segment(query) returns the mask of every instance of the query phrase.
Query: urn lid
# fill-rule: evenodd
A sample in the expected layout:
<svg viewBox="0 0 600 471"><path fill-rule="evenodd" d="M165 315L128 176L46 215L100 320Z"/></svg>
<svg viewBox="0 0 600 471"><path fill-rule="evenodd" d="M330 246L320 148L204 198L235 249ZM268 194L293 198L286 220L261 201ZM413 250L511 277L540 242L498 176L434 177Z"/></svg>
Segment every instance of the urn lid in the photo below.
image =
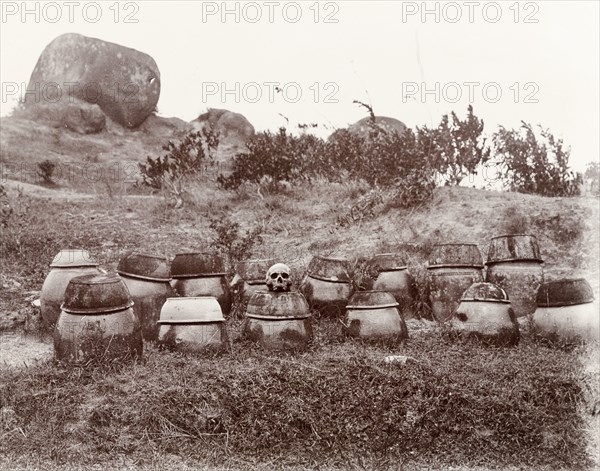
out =
<svg viewBox="0 0 600 471"><path fill-rule="evenodd" d="M160 312L159 324L193 324L213 322L222 322L225 320L220 306L216 298L212 296L200 296L196 297L177 297L167 298Z"/></svg>
<svg viewBox="0 0 600 471"><path fill-rule="evenodd" d="M171 281L170 265L167 258L153 255L138 253L133 252L123 257L119 262L117 271L120 275L147 280L151 281L166 282Z"/></svg>
<svg viewBox="0 0 600 471"><path fill-rule="evenodd" d="M181 253L176 255L171 265L171 273L173 278L209 277L227 275L223 259L219 254L207 252L194 252L192 253Z"/></svg>
<svg viewBox="0 0 600 471"><path fill-rule="evenodd" d="M308 267L308 275L314 278L326 281L335 282L346 283L350 282L349 267L350 261L345 258L334 258L318 256L314 256L311 260Z"/></svg>
<svg viewBox="0 0 600 471"><path fill-rule="evenodd" d="M505 290L498 286L491 283L483 282L479 282L471 285L463 294L460 301L478 301L493 302L510 303L509 298Z"/></svg>
<svg viewBox="0 0 600 471"><path fill-rule="evenodd" d="M543 263L540 252L536 236L524 234L509 234L495 237L491 239L488 251L486 264L491 264L501 262L524 261L529 261Z"/></svg>
<svg viewBox="0 0 600 471"><path fill-rule="evenodd" d="M87 267L97 267L98 263L93 259L89 251L81 249L63 249L54 258L50 265L51 268L64 268Z"/></svg>
<svg viewBox="0 0 600 471"><path fill-rule="evenodd" d="M303 294L299 292L292 291L286 292L270 292L255 292L250 295L246 309L246 317L264 319L298 319L310 317L310 312L308 304Z"/></svg>
<svg viewBox="0 0 600 471"><path fill-rule="evenodd" d="M109 273L105 274L94 274L75 277L71 279L65 291L64 301L60 308L65 312L79 314L98 314L123 310L127 309L133 306L129 291L120 276L116 273Z"/></svg>
<svg viewBox="0 0 600 471"><path fill-rule="evenodd" d="M434 246L429 258L429 268L454 267L464 267L483 268L483 259L478 247L476 244L439 244Z"/></svg>
<svg viewBox="0 0 600 471"><path fill-rule="evenodd" d="M371 260L371 265L381 272L384 271L392 271L399 270L407 268L407 265L403 255L398 253L384 253L380 254L376 254Z"/></svg>
<svg viewBox="0 0 600 471"><path fill-rule="evenodd" d="M398 307L399 305L394 296L389 292L377 290L369 290L367 291L359 291L354 293L348 302L346 309L380 309Z"/></svg>
<svg viewBox="0 0 600 471"><path fill-rule="evenodd" d="M542 307L554 307L567 306L588 303L595 301L593 291L588 281L582 278L576 279L563 279L545 282L540 287L537 294L537 306Z"/></svg>

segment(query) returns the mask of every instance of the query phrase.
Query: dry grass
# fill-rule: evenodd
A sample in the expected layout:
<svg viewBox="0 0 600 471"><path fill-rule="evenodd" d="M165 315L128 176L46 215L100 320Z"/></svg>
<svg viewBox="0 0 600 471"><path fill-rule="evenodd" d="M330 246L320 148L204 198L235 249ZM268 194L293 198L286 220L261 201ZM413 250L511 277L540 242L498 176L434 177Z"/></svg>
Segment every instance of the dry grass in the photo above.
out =
<svg viewBox="0 0 600 471"><path fill-rule="evenodd" d="M475 344L455 343L440 334L417 335L402 347L373 346L356 342L343 342L332 325L320 322L318 340L308 352L299 356L268 354L244 342L235 342L229 355L202 358L163 353L148 348L143 363L87 369L67 369L49 364L20 371L2 372L2 397L5 415L0 453L11 458L21 453L53 465L90 466L101 461L113 465L125 459L139 466L155 466L157 456L173 456L180 462L244 469L258 464L276 469L397 469L398 462L406 464L406 469L465 467L540 469L583 469L591 464L585 453L584 426L578 409L584 394L576 380L581 374L579 351L540 344L528 337L515 349L491 349ZM383 358L396 353L413 358L404 365L383 363Z"/></svg>

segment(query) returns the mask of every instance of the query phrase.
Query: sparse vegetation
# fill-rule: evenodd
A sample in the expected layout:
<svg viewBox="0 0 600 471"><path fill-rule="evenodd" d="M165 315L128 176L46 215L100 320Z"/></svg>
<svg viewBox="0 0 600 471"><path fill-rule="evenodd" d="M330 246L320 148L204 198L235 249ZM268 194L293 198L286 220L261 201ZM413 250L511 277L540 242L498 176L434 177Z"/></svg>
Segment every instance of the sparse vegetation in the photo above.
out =
<svg viewBox="0 0 600 471"><path fill-rule="evenodd" d="M350 181L365 181L374 188L381 187L395 190L391 198L399 207L410 207L429 200L435 185L433 169L429 165L429 149L423 141L420 134L415 135L410 129L402 135L376 128L369 138L362 138L344 130L336 131L335 137L326 142L308 133L295 137L281 127L278 134L261 133L247 144L248 153L235 155L233 162L233 169L230 175L219 174L217 181L223 189L238 189L245 181L260 185L266 178L271 182L270 191L284 188L283 183L312 182L319 179L333 182Z"/></svg>
<svg viewBox="0 0 600 471"><path fill-rule="evenodd" d="M588 184L589 185L588 190L591 195L595 197L600 196L600 164L596 161L587 163L585 172L584 177Z"/></svg>
<svg viewBox="0 0 600 471"><path fill-rule="evenodd" d="M240 235L240 227L239 223L232 221L228 218L222 219L211 219L209 227L214 233L210 245L224 255L229 265L229 269L232 273L237 262L250 258L252 250L256 245L262 243L262 239L261 235L262 229L258 226L248 230L242 235Z"/></svg>
<svg viewBox="0 0 600 471"><path fill-rule="evenodd" d="M452 111L452 123L449 119L448 115L444 115L438 127L433 129L423 128L422 133L430 136L430 154L431 164L447 185L459 185L464 178L472 174L476 174L477 169L489 160L491 151L486 144L486 139L482 135L484 128L484 122L475 116L473 112L473 107L469 105L466 119L462 120Z"/></svg>
<svg viewBox="0 0 600 471"><path fill-rule="evenodd" d="M214 164L213 156L219 144L218 134L210 128L204 128L200 131L188 133L180 143L169 141L162 149L168 152L162 157L152 158L147 156L146 163L138 163L143 184L156 190L165 189L174 200L174 208L182 208L184 204L183 194L186 190L186 185L190 177L202 172L205 164Z"/></svg>
<svg viewBox="0 0 600 471"><path fill-rule="evenodd" d="M47 159L38 163L37 167L38 167L37 171L40 178L42 178L43 182L48 185L54 185L53 177L54 171L56 167L56 163L51 160Z"/></svg>
<svg viewBox="0 0 600 471"><path fill-rule="evenodd" d="M582 178L581 174L571 171L569 165L570 149L565 149L562 139L558 139L548 130L540 127L541 139L537 137L531 125L523 122L520 131L514 130L508 130L501 126L493 137L495 148L495 157L500 166L502 177L509 190L525 193L532 193L547 196L572 196L579 195Z"/></svg>
<svg viewBox="0 0 600 471"><path fill-rule="evenodd" d="M278 132L274 134L268 131L260 133L250 140L247 144L248 152L236 155L233 161L233 169L230 175L219 175L217 181L224 189L236 189L244 182L258 183L265 177L275 182L285 181L294 182L304 179L310 179L315 173L315 169L311 169L311 164L324 145L322 140L310 134L297 137L287 132L285 128L280 128Z"/></svg>

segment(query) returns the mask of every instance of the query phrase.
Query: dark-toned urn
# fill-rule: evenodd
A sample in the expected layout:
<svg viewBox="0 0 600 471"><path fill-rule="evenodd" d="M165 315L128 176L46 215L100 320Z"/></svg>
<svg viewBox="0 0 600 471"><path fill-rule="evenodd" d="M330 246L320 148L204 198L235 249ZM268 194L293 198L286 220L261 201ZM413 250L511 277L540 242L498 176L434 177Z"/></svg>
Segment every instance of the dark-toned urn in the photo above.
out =
<svg viewBox="0 0 600 471"><path fill-rule="evenodd" d="M433 315L437 321L442 322L450 320L460 301L462 294L474 283L483 282L483 259L476 244L442 244L434 246L427 266L430 295L430 299Z"/></svg>
<svg viewBox="0 0 600 471"><path fill-rule="evenodd" d="M586 280L582 278L575 279L563 279L545 282L539 288L536 299L537 307L532 320L534 328L538 334L548 337L556 337L569 340L600 341L600 312L598 304L595 300L592 288Z"/></svg>
<svg viewBox="0 0 600 471"><path fill-rule="evenodd" d="M159 322L160 326L157 343L160 348L183 353L202 353L226 350L228 345L228 335L221 307L216 298L212 296L201 296L197 297L184 297L167 299L161 310Z"/></svg>
<svg viewBox="0 0 600 471"><path fill-rule="evenodd" d="M228 315L231 309L232 301L230 287L226 277L227 273L225 269L225 265L221 256L216 253L196 253L181 253L176 255L171 265L171 273L173 280L172 285L178 295L184 297L195 297L212 296L217 299L221 307L223 314Z"/></svg>
<svg viewBox="0 0 600 471"><path fill-rule="evenodd" d="M390 292L372 290L356 292L350 299L346 308L346 315L343 329L347 336L369 340L386 339L403 340L408 338L408 331L399 309L399 304Z"/></svg>
<svg viewBox="0 0 600 471"><path fill-rule="evenodd" d="M465 339L476 339L486 344L498 346L513 346L518 344L520 336L518 324L507 293L501 288L490 283L481 282L474 284L467 289L461 298L460 303L451 320L450 324L453 330Z"/></svg>
<svg viewBox="0 0 600 471"><path fill-rule="evenodd" d="M266 349L275 350L289 350L296 351L305 349L313 337L313 333L309 306L304 296L299 292L289 291L291 292L255 292L250 295L245 314L245 320L243 328L243 337L259 343Z"/></svg>
<svg viewBox="0 0 600 471"><path fill-rule="evenodd" d="M260 291L268 291L268 288L266 284L266 276L267 272L271 266L278 262L276 259L257 259L253 260L247 260L237 263L235 268L236 273L232 284L239 287L241 295L244 299L248 299L253 292Z"/></svg>
<svg viewBox="0 0 600 471"><path fill-rule="evenodd" d="M575 279L564 279L549 281L542 284L539 289L536 297L537 307L559 307L591 303L595 300L592 288L586 279L582 278Z"/></svg>
<svg viewBox="0 0 600 471"><path fill-rule="evenodd" d="M416 295L416 290L413 279L408 272L408 268L406 262L401 254L394 253L376 254L371 261L372 268L378 272L377 277L373 284L373 290L387 291L393 295L399 304L399 308L403 318L408 319L416 317L414 308L413 308Z"/></svg>
<svg viewBox="0 0 600 471"><path fill-rule="evenodd" d="M133 303L128 290L118 273L96 275L86 275L73 278L69 283L65 292L65 299L54 332L54 348L56 360L78 364L91 362L122 361L141 356L143 351L143 341L139 322L132 309Z"/></svg>
<svg viewBox="0 0 600 471"><path fill-rule="evenodd" d="M325 316L341 318L344 314L346 305L353 291L349 269L349 260L342 258L331 258L318 256L314 256L310 261L306 275L303 279L300 288L311 308L319 311L321 315Z"/></svg>
<svg viewBox="0 0 600 471"><path fill-rule="evenodd" d="M156 342L158 334L158 323L161 309L167 298L174 297L175 293L170 284L171 279L170 266L168 259L159 256L137 253L131 253L121 259L117 269L128 289L134 302L134 311L140 322L144 340Z"/></svg>
<svg viewBox="0 0 600 471"><path fill-rule="evenodd" d="M532 235L505 235L492 238L488 251L486 280L505 289L511 301L512 306L517 317L530 316L535 312L537 292L544 279L543 261L541 257L536 237Z"/></svg>
<svg viewBox="0 0 600 471"><path fill-rule="evenodd" d="M40 295L40 302L41 316L43 321L46 326L50 327L54 326L60 314L61 309L60 307L64 300L65 291L71 279L78 276L103 273L98 267L98 263L93 259L87 250L77 249L66 249L60 251L54 258L50 266L51 270L46 277L43 284Z"/></svg>

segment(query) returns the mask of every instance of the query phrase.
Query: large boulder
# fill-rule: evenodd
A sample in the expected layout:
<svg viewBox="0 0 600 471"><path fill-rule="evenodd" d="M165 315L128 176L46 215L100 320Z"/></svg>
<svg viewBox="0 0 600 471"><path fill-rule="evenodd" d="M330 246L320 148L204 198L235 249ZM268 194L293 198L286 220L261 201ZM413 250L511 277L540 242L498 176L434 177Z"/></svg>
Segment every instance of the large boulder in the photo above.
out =
<svg viewBox="0 0 600 471"><path fill-rule="evenodd" d="M88 103L97 104L108 117L125 127L134 128L143 123L156 107L160 93L160 73L154 60L148 55L139 51L116 44L68 32L54 39L43 51L32 73L25 98L25 106L44 102L49 104L79 99Z"/></svg>
<svg viewBox="0 0 600 471"><path fill-rule="evenodd" d="M402 122L394 118L382 116L375 116L375 124L381 129L388 132L396 132L401 135L408 127ZM369 134L372 128L371 117L366 117L349 126L348 131L366 138Z"/></svg>

